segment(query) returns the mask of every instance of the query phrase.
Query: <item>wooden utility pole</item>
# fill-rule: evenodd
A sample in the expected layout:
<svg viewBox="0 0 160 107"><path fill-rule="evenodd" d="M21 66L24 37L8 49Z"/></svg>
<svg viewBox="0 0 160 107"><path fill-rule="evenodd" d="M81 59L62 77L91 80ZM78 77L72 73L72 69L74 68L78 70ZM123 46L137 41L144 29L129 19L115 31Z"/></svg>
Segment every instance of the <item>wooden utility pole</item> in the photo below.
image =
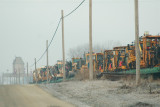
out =
<svg viewBox="0 0 160 107"><path fill-rule="evenodd" d="M92 0L89 0L89 54L90 52L89 59L89 79L92 80L93 80L93 64L92 51Z"/></svg>
<svg viewBox="0 0 160 107"><path fill-rule="evenodd" d="M20 69L18 70L19 72L19 85L20 83Z"/></svg>
<svg viewBox="0 0 160 107"><path fill-rule="evenodd" d="M36 57L35 60L35 71L36 83L37 85L37 74L36 63Z"/></svg>
<svg viewBox="0 0 160 107"><path fill-rule="evenodd" d="M24 80L25 74L24 71L22 75L23 75L23 83L24 85Z"/></svg>
<svg viewBox="0 0 160 107"><path fill-rule="evenodd" d="M139 85L140 83L140 57L139 42L139 18L138 14L139 16L138 9L138 0L134 0L135 6L135 43L136 57L136 85Z"/></svg>
<svg viewBox="0 0 160 107"><path fill-rule="evenodd" d="M8 79L9 75L8 77L9 71L7 68L7 72L5 76L7 77L7 84L9 84L9 79L8 81L9 77Z"/></svg>
<svg viewBox="0 0 160 107"><path fill-rule="evenodd" d="M12 74L10 74L10 84L13 84L11 82Z"/></svg>
<svg viewBox="0 0 160 107"><path fill-rule="evenodd" d="M48 40L46 40L46 51L47 49L46 57L47 61L46 59L47 63L47 85L49 82L49 75L48 62Z"/></svg>
<svg viewBox="0 0 160 107"><path fill-rule="evenodd" d="M16 78L16 85L18 80L17 79L17 74L18 72L16 70L16 76L15 74Z"/></svg>
<svg viewBox="0 0 160 107"><path fill-rule="evenodd" d="M27 64L27 85L29 83L28 72L28 61Z"/></svg>
<svg viewBox="0 0 160 107"><path fill-rule="evenodd" d="M63 62L63 81L67 80L66 79L65 66L65 53L64 40L64 19L63 10L61 10L62 18L62 48Z"/></svg>
<svg viewBox="0 0 160 107"><path fill-rule="evenodd" d="M3 85L3 76L1 76L1 85Z"/></svg>
<svg viewBox="0 0 160 107"><path fill-rule="evenodd" d="M15 83L16 78L15 73L13 74L14 76L13 80L14 78L14 85L16 82Z"/></svg>
<svg viewBox="0 0 160 107"><path fill-rule="evenodd" d="M2 84L2 80L1 82L2 78L0 76L0 84Z"/></svg>
<svg viewBox="0 0 160 107"><path fill-rule="evenodd" d="M2 84L4 84L4 72L2 75Z"/></svg>

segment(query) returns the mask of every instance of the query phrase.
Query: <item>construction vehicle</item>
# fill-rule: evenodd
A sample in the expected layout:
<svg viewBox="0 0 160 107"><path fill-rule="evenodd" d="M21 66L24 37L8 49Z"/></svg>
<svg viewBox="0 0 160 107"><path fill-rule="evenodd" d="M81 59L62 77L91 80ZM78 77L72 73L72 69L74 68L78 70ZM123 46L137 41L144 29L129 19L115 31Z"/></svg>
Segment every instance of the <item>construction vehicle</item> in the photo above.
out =
<svg viewBox="0 0 160 107"><path fill-rule="evenodd" d="M126 60L127 56L126 55L128 54L125 53L126 49L126 46L122 46L120 47L116 47L112 49L114 50L105 50L104 54L105 54L104 58L105 56L105 62L104 60L105 64L104 70L105 69L104 71L118 71L123 69L127 69L126 66Z"/></svg>
<svg viewBox="0 0 160 107"><path fill-rule="evenodd" d="M140 44L141 62L141 66L145 68L157 66L160 64L160 36L157 36L148 35L141 37Z"/></svg>
<svg viewBox="0 0 160 107"><path fill-rule="evenodd" d="M105 62L104 66L104 71L121 71L125 70L134 69L136 68L136 59L135 48L134 44L130 45L129 44L126 46L114 47L113 50L105 50L104 53L104 62ZM146 36L141 37L139 42L140 54L140 66L141 68L145 68L154 67L160 65L160 36L144 35Z"/></svg>
<svg viewBox="0 0 160 107"><path fill-rule="evenodd" d="M35 81L40 82L47 81L47 68L45 65L44 67L38 68L37 69L33 71L33 82L37 82ZM55 72L54 70L53 72L54 68L53 66L49 66L48 69L49 73L48 71L48 80L52 80L56 75Z"/></svg>
<svg viewBox="0 0 160 107"><path fill-rule="evenodd" d="M85 61L83 58L72 58L72 71L80 70L83 64L84 66L86 62Z"/></svg>
<svg viewBox="0 0 160 107"><path fill-rule="evenodd" d="M134 42L131 43L133 44L129 44L126 46L122 46L114 47L113 50L105 50L104 52L98 53L92 53L93 61L93 70L96 71L100 72L101 74L108 73L117 73L115 74L121 73L121 74L125 73L132 74L134 73L135 75L136 63L136 55ZM155 73L160 72L160 35L155 35L155 36L147 34L145 34L145 35L139 38L140 59L140 67L142 72L140 72L144 74L147 73ZM72 58L72 63L70 62L69 61L66 65L66 72L79 70L84 69L89 69L89 53L85 53L87 54L84 54L84 58ZM63 77L62 67L63 65L62 61L57 61L57 63L55 67L53 68L51 67L49 71L50 71L49 75L49 79L53 80L51 79L55 76L52 74L56 74L57 77ZM33 79L35 82L37 77L37 81L44 81L48 78L46 78L47 73L46 68L40 68L42 69L37 69L37 73L38 73L36 76L36 71L33 72Z"/></svg>
<svg viewBox="0 0 160 107"><path fill-rule="evenodd" d="M104 53L96 53L95 58L94 65L95 63L95 70L101 72L103 72L104 62Z"/></svg>
<svg viewBox="0 0 160 107"><path fill-rule="evenodd" d="M102 53L94 53L92 54L93 62L93 70L96 71L103 72L103 60L104 54ZM82 69L89 69L89 55L91 54L87 53L85 55L84 61L85 59L85 65L83 65L84 63L82 65Z"/></svg>

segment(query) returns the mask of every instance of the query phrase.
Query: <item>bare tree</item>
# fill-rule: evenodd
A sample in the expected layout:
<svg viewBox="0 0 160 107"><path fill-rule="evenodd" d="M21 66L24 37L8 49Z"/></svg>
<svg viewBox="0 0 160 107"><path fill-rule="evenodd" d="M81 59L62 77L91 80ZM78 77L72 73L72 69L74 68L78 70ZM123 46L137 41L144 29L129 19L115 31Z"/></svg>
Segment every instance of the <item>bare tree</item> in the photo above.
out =
<svg viewBox="0 0 160 107"><path fill-rule="evenodd" d="M119 41L115 41L111 40L109 41L104 42L106 43L99 44L95 44L93 47L93 52L98 53L99 52L103 52L105 50L109 49L113 49L113 47L120 46L121 46L121 42ZM77 57L83 57L84 55L84 53L88 53L89 51L89 49L88 44L84 44L79 46L78 46L74 48L71 48L68 53L68 55L70 58Z"/></svg>

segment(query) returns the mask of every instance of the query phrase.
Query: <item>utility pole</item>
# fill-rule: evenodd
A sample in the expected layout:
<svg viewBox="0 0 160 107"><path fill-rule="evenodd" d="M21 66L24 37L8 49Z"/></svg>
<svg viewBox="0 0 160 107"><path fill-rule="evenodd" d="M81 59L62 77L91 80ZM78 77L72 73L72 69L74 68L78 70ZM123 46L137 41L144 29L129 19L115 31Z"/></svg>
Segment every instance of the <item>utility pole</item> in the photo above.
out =
<svg viewBox="0 0 160 107"><path fill-rule="evenodd" d="M36 57L35 59L35 68L36 80L36 85L37 83L37 74L36 63Z"/></svg>
<svg viewBox="0 0 160 107"><path fill-rule="evenodd" d="M8 81L9 74L8 76L9 72L8 74L9 70L7 68L6 78L7 76L7 84L9 84L9 79Z"/></svg>
<svg viewBox="0 0 160 107"><path fill-rule="evenodd" d="M16 72L16 84L18 84L18 72Z"/></svg>
<svg viewBox="0 0 160 107"><path fill-rule="evenodd" d="M46 48L47 52L46 55L47 59L46 57L47 61L47 84L49 83L48 80L49 82L49 77L48 76L49 76L48 63L48 40L46 40Z"/></svg>
<svg viewBox="0 0 160 107"><path fill-rule="evenodd" d="M19 70L19 85L20 83L20 68Z"/></svg>
<svg viewBox="0 0 160 107"><path fill-rule="evenodd" d="M134 0L135 6L135 43L136 57L136 85L139 85L140 83L140 57L139 42L139 18L138 14L139 16L138 9L138 0Z"/></svg>
<svg viewBox="0 0 160 107"><path fill-rule="evenodd" d="M1 82L2 78L0 76L0 85L2 84L2 80Z"/></svg>
<svg viewBox="0 0 160 107"><path fill-rule="evenodd" d="M13 75L13 84L15 84L15 77L16 79L15 74L15 70L14 68Z"/></svg>
<svg viewBox="0 0 160 107"><path fill-rule="evenodd" d="M2 84L4 84L4 72L2 75Z"/></svg>
<svg viewBox="0 0 160 107"><path fill-rule="evenodd" d="M10 85L11 83L12 85L11 80L12 75L10 73Z"/></svg>
<svg viewBox="0 0 160 107"><path fill-rule="evenodd" d="M3 77L1 75L1 85L3 85Z"/></svg>
<svg viewBox="0 0 160 107"><path fill-rule="evenodd" d="M92 0L89 0L89 54L90 52L89 59L89 79L92 80L93 80L93 64L92 51Z"/></svg>
<svg viewBox="0 0 160 107"><path fill-rule="evenodd" d="M27 64L27 83L29 83L28 72L28 61Z"/></svg>
<svg viewBox="0 0 160 107"><path fill-rule="evenodd" d="M17 72L16 70L15 77L15 81L16 79L15 84L17 84Z"/></svg>
<svg viewBox="0 0 160 107"><path fill-rule="evenodd" d="M33 75L32 70L33 69L30 69L29 78L29 82L31 82L31 75Z"/></svg>
<svg viewBox="0 0 160 107"><path fill-rule="evenodd" d="M24 84L24 78L25 72L23 72L22 76L23 74L23 86Z"/></svg>
<svg viewBox="0 0 160 107"><path fill-rule="evenodd" d="M66 81L66 77L65 68L65 53L64 40L64 19L63 10L61 10L62 18L62 48L63 62L63 81Z"/></svg>

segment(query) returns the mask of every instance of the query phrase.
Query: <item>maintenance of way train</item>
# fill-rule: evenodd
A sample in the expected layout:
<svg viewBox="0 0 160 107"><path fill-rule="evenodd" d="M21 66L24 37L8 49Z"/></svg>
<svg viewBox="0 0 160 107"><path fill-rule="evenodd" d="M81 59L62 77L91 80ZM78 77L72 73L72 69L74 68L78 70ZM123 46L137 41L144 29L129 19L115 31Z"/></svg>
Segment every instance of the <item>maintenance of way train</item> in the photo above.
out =
<svg viewBox="0 0 160 107"><path fill-rule="evenodd" d="M102 52L98 53L94 53L92 54L93 58L93 63L94 73L96 70L97 74L97 75L101 75L109 73L110 74L135 74L136 70L135 71L136 65L136 60L135 47L134 43L123 46L119 46L115 47L111 50L105 50ZM141 67L140 73L143 74L160 74L160 35L154 35L144 34L143 36L139 37L140 60L140 69ZM74 72L76 72L84 69L88 70L89 66L89 53L85 53L83 58L72 58L72 61L66 61L65 70L67 78L73 76ZM60 79L58 78L63 78L62 65L63 67L62 61L57 61L57 63L53 66L49 66L48 68L49 72L48 76L50 81ZM47 68L45 67L41 67L36 70L36 71L37 72L33 71L33 82L37 82L35 81L42 82L47 80Z"/></svg>

